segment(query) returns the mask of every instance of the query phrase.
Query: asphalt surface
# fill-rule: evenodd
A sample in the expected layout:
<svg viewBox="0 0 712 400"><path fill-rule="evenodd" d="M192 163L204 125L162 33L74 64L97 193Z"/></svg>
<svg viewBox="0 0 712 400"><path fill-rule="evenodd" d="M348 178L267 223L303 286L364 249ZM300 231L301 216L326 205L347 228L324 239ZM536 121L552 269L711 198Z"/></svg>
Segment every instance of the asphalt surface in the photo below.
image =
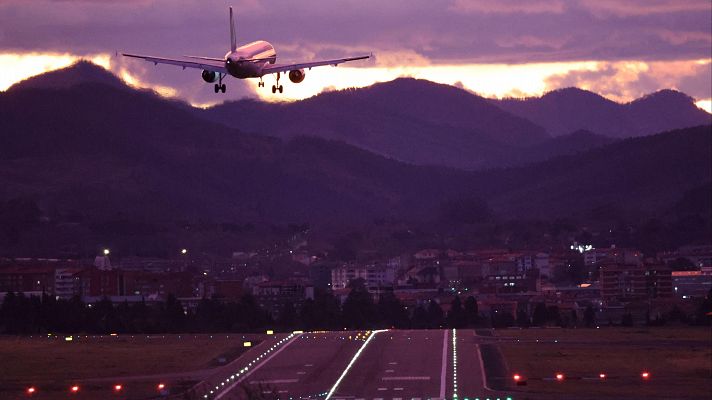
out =
<svg viewBox="0 0 712 400"><path fill-rule="evenodd" d="M479 339L472 330L404 330L390 330L371 334L370 338L365 332L339 332L305 333L285 343L273 356L263 359L244 380L222 391L219 399L248 399L247 391L259 395L266 399L395 400L453 399L456 393L459 399L491 396L496 393L486 388L479 346Z"/></svg>

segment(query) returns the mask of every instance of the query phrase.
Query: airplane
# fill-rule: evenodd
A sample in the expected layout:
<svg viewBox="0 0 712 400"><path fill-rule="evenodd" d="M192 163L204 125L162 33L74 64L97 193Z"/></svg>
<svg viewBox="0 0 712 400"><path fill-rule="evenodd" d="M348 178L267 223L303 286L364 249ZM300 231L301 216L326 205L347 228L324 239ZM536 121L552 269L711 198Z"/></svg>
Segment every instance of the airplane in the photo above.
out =
<svg viewBox="0 0 712 400"><path fill-rule="evenodd" d="M192 60L184 60L124 53L123 56L141 59L151 62L155 65L166 64L180 66L184 69L189 68L202 69L202 79L208 83L215 83L214 89L215 93L226 93L226 85L222 80L228 75L239 79L254 78L259 78L258 87L264 87L263 76L276 73L276 84L272 86L272 93L283 93L283 86L279 84L281 73L287 73L291 83L301 83L305 78L305 69L329 65L335 66L347 62L368 59L371 55L319 61L289 64L276 64L277 54L273 45L266 41L261 40L237 47L235 26L232 7L229 6L231 47L223 58L218 58L194 56L183 56Z"/></svg>

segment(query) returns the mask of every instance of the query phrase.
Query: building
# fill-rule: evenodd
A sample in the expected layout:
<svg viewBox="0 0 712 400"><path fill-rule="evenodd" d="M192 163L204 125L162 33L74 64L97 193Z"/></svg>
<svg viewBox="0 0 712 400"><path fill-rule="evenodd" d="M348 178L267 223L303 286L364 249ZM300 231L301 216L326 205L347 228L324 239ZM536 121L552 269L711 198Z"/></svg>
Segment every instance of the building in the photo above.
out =
<svg viewBox="0 0 712 400"><path fill-rule="evenodd" d="M6 268L0 269L0 292L10 292L30 294L45 294L54 295L54 268L50 266L39 266L35 267L27 266L12 266Z"/></svg>
<svg viewBox="0 0 712 400"><path fill-rule="evenodd" d="M710 290L712 290L712 273L706 273L703 271L672 271L671 276L674 296L685 299L698 298L703 298L709 294Z"/></svg>
<svg viewBox="0 0 712 400"><path fill-rule="evenodd" d="M287 280L285 281L269 281L258 284L253 287L253 295L255 296L257 303L271 314L273 318L279 319L282 311L288 305L293 306L295 311L299 310L306 299L314 299L314 287L302 280Z"/></svg>
<svg viewBox="0 0 712 400"><path fill-rule="evenodd" d="M396 279L396 267L392 264L387 264L374 263L363 265L349 264L338 267L331 270L331 281L332 289L342 289L348 287L349 283L356 279L363 279L367 288L372 289L377 289L387 287L393 287Z"/></svg>
<svg viewBox="0 0 712 400"><path fill-rule="evenodd" d="M673 292L671 270L665 266L659 265L646 266L642 265L618 264L608 264L600 268L600 283L601 297L604 302L610 302L614 301L623 302L628 302L636 300L671 297Z"/></svg>
<svg viewBox="0 0 712 400"><path fill-rule="evenodd" d="M69 299L75 296L81 296L81 280L79 275L83 270L83 268L73 267L63 267L61 268L56 268L54 273L55 287L54 295L55 295L57 299Z"/></svg>
<svg viewBox="0 0 712 400"><path fill-rule="evenodd" d="M540 288L539 270L533 269L525 273L497 275L489 275L480 283L480 293L506 294L511 293L539 292Z"/></svg>
<svg viewBox="0 0 712 400"><path fill-rule="evenodd" d="M583 253L584 257L584 264L589 266L597 265L603 263L612 263L632 265L637 264L641 264L643 260L643 254L638 250L622 248L618 248L614 245L609 248L600 248L588 250Z"/></svg>

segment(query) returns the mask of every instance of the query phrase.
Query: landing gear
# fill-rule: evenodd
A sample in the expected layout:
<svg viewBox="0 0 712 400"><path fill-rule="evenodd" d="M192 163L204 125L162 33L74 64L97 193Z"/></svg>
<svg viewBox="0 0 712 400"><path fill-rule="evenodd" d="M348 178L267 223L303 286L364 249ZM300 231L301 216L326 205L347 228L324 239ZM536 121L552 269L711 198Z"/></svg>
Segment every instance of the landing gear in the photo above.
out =
<svg viewBox="0 0 712 400"><path fill-rule="evenodd" d="M276 75L276 85L273 85L272 88L272 92L274 95L278 90L280 94L283 93L283 86L279 84L280 75L279 71Z"/></svg>
<svg viewBox="0 0 712 400"><path fill-rule="evenodd" d="M258 82L258 87L263 87L265 86L263 81L261 76L260 78L260 82Z"/></svg>
<svg viewBox="0 0 712 400"><path fill-rule="evenodd" d="M219 74L219 83L216 83L214 86L214 92L217 93L221 92L224 93L226 92L226 84L224 84L223 85L222 80L225 75L223 74Z"/></svg>

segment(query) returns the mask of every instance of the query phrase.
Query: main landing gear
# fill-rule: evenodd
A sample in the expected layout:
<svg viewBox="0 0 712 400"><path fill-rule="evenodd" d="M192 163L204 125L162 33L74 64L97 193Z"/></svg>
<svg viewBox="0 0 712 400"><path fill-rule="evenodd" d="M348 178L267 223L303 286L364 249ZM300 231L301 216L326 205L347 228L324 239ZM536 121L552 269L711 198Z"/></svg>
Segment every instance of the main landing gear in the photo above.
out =
<svg viewBox="0 0 712 400"><path fill-rule="evenodd" d="M272 92L273 94L279 91L279 93L283 93L283 86L279 84L280 75L279 71L276 75L276 85L273 85L272 88Z"/></svg>
<svg viewBox="0 0 712 400"><path fill-rule="evenodd" d="M214 86L214 92L217 93L221 92L224 93L226 92L226 84L224 84L223 85L222 80L225 75L223 74L219 74L219 83L216 83Z"/></svg>

